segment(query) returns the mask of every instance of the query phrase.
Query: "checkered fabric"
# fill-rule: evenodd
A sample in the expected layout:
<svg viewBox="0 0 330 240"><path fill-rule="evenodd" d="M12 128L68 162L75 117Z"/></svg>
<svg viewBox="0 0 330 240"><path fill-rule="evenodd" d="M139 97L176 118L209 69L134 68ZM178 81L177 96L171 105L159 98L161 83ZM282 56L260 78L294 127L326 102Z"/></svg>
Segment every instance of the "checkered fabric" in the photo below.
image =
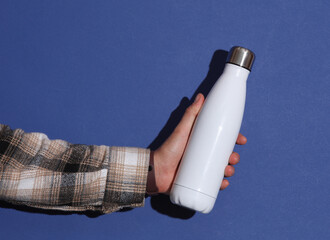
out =
<svg viewBox="0 0 330 240"><path fill-rule="evenodd" d="M49 140L45 134L39 133L26 133L20 129L13 130L9 126L0 124L0 199L14 204L25 205L39 208L72 211L79 211L92 210L107 213L119 210L124 207L139 207L144 205L150 151L149 149L122 147L115 147L74 144L61 140Z"/></svg>

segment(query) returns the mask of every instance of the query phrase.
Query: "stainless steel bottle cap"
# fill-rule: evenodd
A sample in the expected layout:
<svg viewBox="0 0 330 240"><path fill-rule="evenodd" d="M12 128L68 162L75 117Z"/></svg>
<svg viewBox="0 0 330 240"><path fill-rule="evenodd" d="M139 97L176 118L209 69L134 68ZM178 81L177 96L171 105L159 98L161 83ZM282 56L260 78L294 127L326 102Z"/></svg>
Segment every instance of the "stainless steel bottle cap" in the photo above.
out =
<svg viewBox="0 0 330 240"><path fill-rule="evenodd" d="M253 52L248 49L242 47L236 46L234 47L232 47L228 55L227 62L230 63L240 66L247 69L247 70L251 71L252 66L254 61L255 56Z"/></svg>

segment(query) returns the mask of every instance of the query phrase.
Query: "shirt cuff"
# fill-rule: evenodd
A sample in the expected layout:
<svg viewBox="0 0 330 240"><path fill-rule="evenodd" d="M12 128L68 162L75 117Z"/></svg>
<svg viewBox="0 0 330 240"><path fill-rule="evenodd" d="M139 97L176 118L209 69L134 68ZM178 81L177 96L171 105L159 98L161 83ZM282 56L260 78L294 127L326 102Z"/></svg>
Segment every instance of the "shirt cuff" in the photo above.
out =
<svg viewBox="0 0 330 240"><path fill-rule="evenodd" d="M107 213L119 210L126 207L140 207L144 206L145 197L149 162L150 158L150 150L141 148L129 147L110 147L108 171L106 181L106 186L102 208L102 212Z"/></svg>

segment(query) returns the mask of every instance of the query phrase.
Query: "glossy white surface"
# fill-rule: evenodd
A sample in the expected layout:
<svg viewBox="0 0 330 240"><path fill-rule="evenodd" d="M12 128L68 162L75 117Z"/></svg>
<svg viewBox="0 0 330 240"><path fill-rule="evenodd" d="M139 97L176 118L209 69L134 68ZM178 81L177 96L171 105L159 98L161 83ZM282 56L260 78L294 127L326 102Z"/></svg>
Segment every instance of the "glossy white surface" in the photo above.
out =
<svg viewBox="0 0 330 240"><path fill-rule="evenodd" d="M213 207L224 175L224 171L234 147L240 128L244 111L246 92L246 81L250 72L242 67L227 63L223 73L211 90L196 121L172 188L171 193L171 201L176 204L193 209L200 212L207 213L211 211Z"/></svg>

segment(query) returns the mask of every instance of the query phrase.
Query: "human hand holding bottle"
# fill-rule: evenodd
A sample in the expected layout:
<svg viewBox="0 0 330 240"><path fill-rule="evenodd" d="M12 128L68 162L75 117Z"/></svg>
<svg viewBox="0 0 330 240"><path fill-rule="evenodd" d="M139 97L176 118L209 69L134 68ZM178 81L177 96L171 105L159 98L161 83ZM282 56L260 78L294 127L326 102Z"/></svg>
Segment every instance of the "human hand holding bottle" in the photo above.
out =
<svg viewBox="0 0 330 240"><path fill-rule="evenodd" d="M160 148L151 153L151 160L152 170L148 173L147 192L150 194L162 193L169 194L181 159L183 155L186 146L194 123L198 114L201 109L205 99L202 94L198 94L193 104L187 108L183 117L169 138L164 142ZM233 152L229 159L229 164L225 170L225 177L230 177L234 175L235 170L233 166L240 161L240 157L238 153ZM239 133L236 143L243 146L247 141L246 137ZM226 178L222 182L220 189L222 190L229 186L229 182Z"/></svg>

